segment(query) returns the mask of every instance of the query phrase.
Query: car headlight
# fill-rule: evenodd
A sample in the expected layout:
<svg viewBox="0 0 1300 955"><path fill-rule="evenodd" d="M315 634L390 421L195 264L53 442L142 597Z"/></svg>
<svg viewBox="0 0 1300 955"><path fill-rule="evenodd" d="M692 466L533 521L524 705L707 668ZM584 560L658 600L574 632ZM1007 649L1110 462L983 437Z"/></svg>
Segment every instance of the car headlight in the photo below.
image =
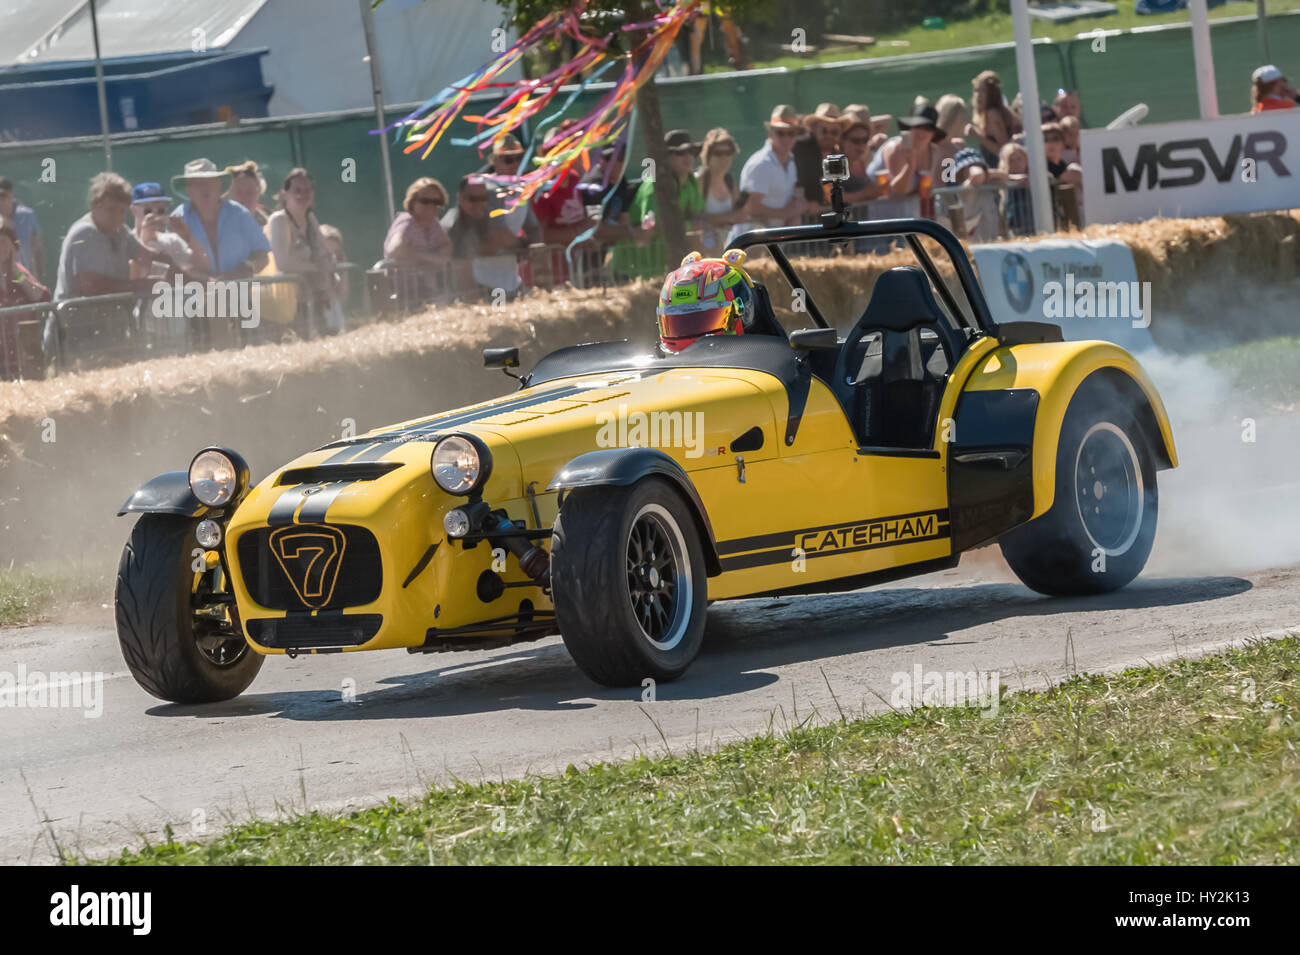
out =
<svg viewBox="0 0 1300 955"><path fill-rule="evenodd" d="M188 473L189 485L194 496L204 505L210 507L221 507L231 502L247 488L249 476L248 466L239 455L227 450L218 448L208 448L199 452L192 461Z"/></svg>
<svg viewBox="0 0 1300 955"><path fill-rule="evenodd" d="M456 434L444 436L436 444L431 455L431 470L433 478L440 488L450 494L469 496L481 490L491 472L492 458L486 446L481 440L471 435Z"/></svg>

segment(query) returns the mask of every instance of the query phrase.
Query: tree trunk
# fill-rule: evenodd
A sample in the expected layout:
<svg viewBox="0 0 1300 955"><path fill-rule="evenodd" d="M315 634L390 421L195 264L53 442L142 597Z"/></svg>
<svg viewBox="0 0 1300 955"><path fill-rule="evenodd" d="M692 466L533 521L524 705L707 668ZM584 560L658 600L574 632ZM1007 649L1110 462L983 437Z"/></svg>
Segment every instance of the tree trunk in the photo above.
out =
<svg viewBox="0 0 1300 955"><path fill-rule="evenodd" d="M653 73L638 92L636 104L639 115L640 132L645 141L647 154L652 159L655 176L655 190L657 207L655 231L664 238L669 254L668 268L674 268L690 250L686 246L686 233L685 222L677 197L678 189L672 179L663 142L664 131L655 79ZM633 2L629 4L629 17L638 22L646 18L640 2ZM644 35L638 32L638 43Z"/></svg>

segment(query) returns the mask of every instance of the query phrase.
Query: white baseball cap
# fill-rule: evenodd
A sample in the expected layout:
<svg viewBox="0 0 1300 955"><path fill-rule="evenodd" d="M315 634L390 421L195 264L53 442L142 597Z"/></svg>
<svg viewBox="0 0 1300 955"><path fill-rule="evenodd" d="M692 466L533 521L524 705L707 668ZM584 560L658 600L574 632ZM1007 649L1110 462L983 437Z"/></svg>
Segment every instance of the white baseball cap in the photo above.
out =
<svg viewBox="0 0 1300 955"><path fill-rule="evenodd" d="M1252 81L1258 83L1269 83L1277 80L1283 78L1283 74L1279 68L1272 64L1258 67L1252 74Z"/></svg>

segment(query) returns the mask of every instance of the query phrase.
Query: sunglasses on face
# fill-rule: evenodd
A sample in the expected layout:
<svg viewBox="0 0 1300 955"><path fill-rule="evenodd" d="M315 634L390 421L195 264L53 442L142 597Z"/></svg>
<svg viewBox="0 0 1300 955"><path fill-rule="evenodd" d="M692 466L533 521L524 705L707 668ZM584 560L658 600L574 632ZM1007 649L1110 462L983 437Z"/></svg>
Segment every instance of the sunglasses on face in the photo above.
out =
<svg viewBox="0 0 1300 955"><path fill-rule="evenodd" d="M481 194L465 194L460 201L463 203L471 203L473 204L484 203L488 201L488 197L486 193Z"/></svg>
<svg viewBox="0 0 1300 955"><path fill-rule="evenodd" d="M522 154L516 154L512 155L505 155L498 157L503 164L510 165L518 165L522 159Z"/></svg>
<svg viewBox="0 0 1300 955"><path fill-rule="evenodd" d="M434 197L416 197L415 202L424 205L433 205L439 207L446 205L442 199Z"/></svg>
<svg viewBox="0 0 1300 955"><path fill-rule="evenodd" d="M854 136L850 137L846 137L845 142L856 145L864 145L868 144L870 140L870 136Z"/></svg>

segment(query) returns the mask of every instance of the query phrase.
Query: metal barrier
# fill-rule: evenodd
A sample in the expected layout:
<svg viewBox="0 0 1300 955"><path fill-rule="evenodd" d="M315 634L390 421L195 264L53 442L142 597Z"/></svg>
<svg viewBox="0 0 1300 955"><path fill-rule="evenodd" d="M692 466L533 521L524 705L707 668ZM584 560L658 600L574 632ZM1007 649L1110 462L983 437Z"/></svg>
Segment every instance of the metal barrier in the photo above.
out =
<svg viewBox="0 0 1300 955"><path fill-rule="evenodd" d="M94 368L123 363L133 358L139 335L137 325L137 296L133 291L113 294L65 299L54 303L54 315L44 334L45 350L57 357L58 368Z"/></svg>
<svg viewBox="0 0 1300 955"><path fill-rule="evenodd" d="M307 283L297 274L269 274L238 281L258 285L256 321L228 309L187 316L183 302L160 303L161 296L175 294L173 285L156 297L131 293L86 297L0 310L0 378L38 378L55 369L93 367L147 358L279 341L288 336L309 339L330 331ZM435 266L419 266L383 259L368 270L355 263L338 263L346 327L402 316L427 307L487 298L494 291L475 279L472 260L454 260ZM574 248L570 259L562 245L533 244L515 255L523 288L599 288L647 277L659 281L671 266L662 236L641 247L627 240L607 247L590 241ZM1000 185L941 187L924 199L936 218L961 238L979 240L1030 234L1029 193L1025 182ZM866 238L833 243L814 239L801 244L796 254L816 256L857 255L889 251L889 240ZM855 204L849 214L858 221L916 215L924 200L916 195ZM1070 186L1053 186L1058 229L1079 221L1079 195ZM687 233L688 248L702 249L702 231ZM804 222L819 222L814 212Z"/></svg>
<svg viewBox="0 0 1300 955"><path fill-rule="evenodd" d="M366 268L358 263L344 262L336 264L335 270L339 277L340 286L339 291L345 314L350 319L358 318L363 320L355 324L362 324L372 313L372 306Z"/></svg>
<svg viewBox="0 0 1300 955"><path fill-rule="evenodd" d="M1030 188L1026 181L1015 181L1010 183L951 186L934 190L936 220L944 224L960 238L977 241L1028 236L1033 234ZM1079 191L1069 184L1053 183L1051 188L1055 220L1052 226L1057 232L1080 228Z"/></svg>
<svg viewBox="0 0 1300 955"><path fill-rule="evenodd" d="M27 305L0 308L0 380L37 380L45 377L47 364L43 342L44 329L53 312L54 307L49 301Z"/></svg>

